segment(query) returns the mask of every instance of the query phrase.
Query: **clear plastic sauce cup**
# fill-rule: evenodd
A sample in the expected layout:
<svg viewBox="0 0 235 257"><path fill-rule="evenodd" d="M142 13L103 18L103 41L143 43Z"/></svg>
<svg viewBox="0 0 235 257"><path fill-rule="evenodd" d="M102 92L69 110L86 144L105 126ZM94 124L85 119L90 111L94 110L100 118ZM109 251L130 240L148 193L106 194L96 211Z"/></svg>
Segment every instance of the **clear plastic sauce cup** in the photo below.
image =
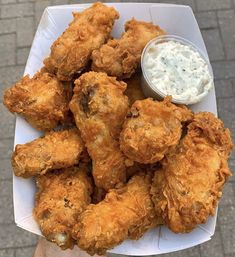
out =
<svg viewBox="0 0 235 257"><path fill-rule="evenodd" d="M160 44L168 42L176 42L179 47L183 49L181 46L187 46L186 52L191 54L191 58L184 58L191 66L187 69L185 78L187 79L187 75L190 76L189 82L184 85L185 81L181 83L181 79L177 82L181 87L179 92L182 92L182 98L180 94L174 96L173 90L175 92L179 89L172 88L172 102L180 104L184 104L188 105L196 103L202 100L214 86L213 77L213 73L212 68L208 59L201 51L199 48L189 41L178 36L172 35L164 35L156 38L150 41L145 47L142 53L141 59L142 77L141 85L144 93L146 97L152 97L156 99L162 99L167 95L171 95L169 91L174 82L171 81L177 81L177 78L181 78L180 74L175 74L177 75L174 79L174 72L166 73L171 70L165 71L163 78L165 82L161 81L161 76L157 78L160 83L159 84L165 83L168 88L168 93L163 92L159 87L158 89L158 84L153 82L153 80L149 74L147 65L146 64L147 56L151 54L152 49ZM195 56L195 63L199 60L203 65L203 70L200 64L198 68L201 72L194 71L190 74L192 69L194 54ZM173 56L167 57L171 62L177 61L177 52L171 55ZM177 71L181 71L180 65L184 65L183 60L175 70ZM159 46L164 48L168 44L164 44ZM157 65L157 58L156 61L152 66ZM196 85L195 80L196 82L200 81L199 85ZM187 91L191 93L191 95L187 95ZM204 77L208 78L208 80L204 80ZM208 83L203 86L203 82ZM167 78L168 74L171 78ZM202 77L200 79L200 72ZM173 80L171 79L173 75Z"/></svg>

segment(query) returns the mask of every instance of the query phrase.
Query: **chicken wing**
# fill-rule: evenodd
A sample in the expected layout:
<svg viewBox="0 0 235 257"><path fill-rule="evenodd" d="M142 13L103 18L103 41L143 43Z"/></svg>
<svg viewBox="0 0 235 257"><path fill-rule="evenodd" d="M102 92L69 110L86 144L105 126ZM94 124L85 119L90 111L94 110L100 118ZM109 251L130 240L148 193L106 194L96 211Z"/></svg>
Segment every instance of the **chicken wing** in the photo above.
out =
<svg viewBox="0 0 235 257"><path fill-rule="evenodd" d="M81 132L81 136L85 143L89 154L93 163L93 175L96 186L107 190L124 181L126 176L125 171L125 158L120 149L118 140L122 125L128 109L128 98L123 93L126 88L126 83L117 81L114 77L109 77L104 73L89 72L82 75L75 83L74 95L70 103L70 108L74 115L77 126Z"/></svg>
<svg viewBox="0 0 235 257"><path fill-rule="evenodd" d="M139 72L137 73L136 73L129 79L127 79L124 81L127 85L127 89L125 90L125 94L128 96L130 105L131 105L137 100L141 100L145 99L145 97L141 88L141 73Z"/></svg>
<svg viewBox="0 0 235 257"><path fill-rule="evenodd" d="M92 184L91 180L88 176L85 169L80 167L72 167L64 169L51 171L46 174L37 177L36 182L39 191L36 194L35 205L33 213L35 218L39 225L43 235L50 241L54 242L63 249L72 248L74 244L71 234L71 230L76 223L79 216L84 210L91 200L90 196L92 192Z"/></svg>
<svg viewBox="0 0 235 257"><path fill-rule="evenodd" d="M4 98L4 102L5 106L9 109L9 111L17 113L21 115L34 127L39 130L45 131L50 130L56 127L60 123L62 123L69 118L69 109L68 104L72 96L72 88L70 84L62 84L54 75L50 74L44 70L37 72L31 79L28 75L24 77L13 86L5 91Z"/></svg>
<svg viewBox="0 0 235 257"><path fill-rule="evenodd" d="M227 159L232 147L232 142L229 130L224 128L222 121L218 119L211 113L203 112L195 115L194 119L188 127L188 131L186 135L182 140L178 147L165 158L162 163L163 167L155 173L151 190L152 197L157 215L162 216L163 220L171 230L177 233L182 233L189 232L195 228L198 224L205 223L209 215L214 215L218 201L222 194L222 189L225 182L231 173L228 167Z"/></svg>
<svg viewBox="0 0 235 257"><path fill-rule="evenodd" d="M120 146L125 155L134 161L147 164L148 163L154 163L160 160L177 145L180 139L182 131L182 123L192 119L192 112L184 106L177 106L171 103L171 97L167 97L161 102L153 101L152 99L148 99L136 101L132 106L128 115L124 123L120 138Z"/></svg>
<svg viewBox="0 0 235 257"><path fill-rule="evenodd" d="M125 23L125 32L120 39L115 39L109 40L107 44L103 45L100 49L92 51L92 70L97 71L106 72L108 75L117 77L122 79L131 77L131 76L135 71L140 64L141 54L146 44L152 39L165 33L161 28L150 23L139 21L133 19Z"/></svg>
<svg viewBox="0 0 235 257"><path fill-rule="evenodd" d="M99 203L101 201L105 198L106 192L104 189L100 188L99 188L95 186L93 190L92 199L92 203L95 204Z"/></svg>
<svg viewBox="0 0 235 257"><path fill-rule="evenodd" d="M71 80L75 74L80 72L87 66L92 51L99 48L108 38L113 26L115 19L119 18L118 12L113 8L105 5L99 2L98 2L80 13L73 13L74 19L60 37L55 41L51 47L51 55L43 61L46 67L50 72L55 73L60 80L67 81Z"/></svg>
<svg viewBox="0 0 235 257"><path fill-rule="evenodd" d="M155 215L154 207L150 197L151 173L146 175L139 173L130 179L127 185L122 188L110 190L110 192L106 195L105 199L96 205L90 204L79 218L78 224L75 225L73 236L77 241L78 246L82 249L86 251L91 255L98 254L104 254L107 250L112 248L129 238L137 240L149 229L155 226L157 222Z"/></svg>
<svg viewBox="0 0 235 257"><path fill-rule="evenodd" d="M39 174L43 174L50 170L64 168L72 166L79 163L79 159L81 154L84 149L84 145L81 139L79 132L76 127L72 129L55 132L49 132L44 136L40 138L34 140L28 143L20 145L16 145L16 147L12 157L12 164L13 170L16 176L25 177L25 178L33 176Z"/></svg>

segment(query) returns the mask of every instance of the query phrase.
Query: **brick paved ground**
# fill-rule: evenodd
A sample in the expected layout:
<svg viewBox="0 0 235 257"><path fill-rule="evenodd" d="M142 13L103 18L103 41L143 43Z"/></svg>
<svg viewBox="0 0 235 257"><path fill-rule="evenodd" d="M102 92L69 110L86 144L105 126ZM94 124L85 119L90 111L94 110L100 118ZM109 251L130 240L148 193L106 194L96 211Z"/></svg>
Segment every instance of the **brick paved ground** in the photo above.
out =
<svg viewBox="0 0 235 257"><path fill-rule="evenodd" d="M230 127L235 135L235 21L235 0L171 0L158 2L165 2L188 4L193 8L204 38L214 70L216 81L215 83L217 95L219 116L224 120L226 126ZM2 91L22 76L24 67L36 27L43 10L46 6L51 5L71 3L78 3L82 1L46 0L0 0L0 98L2 98ZM36 237L31 234L16 227L13 221L12 191L11 172L9 161L13 142L14 116L8 113L0 102L1 127L0 132L0 240L0 257L31 257L36 243ZM230 257L235 256L235 178L232 178L225 188L223 198L220 204L217 229L215 235L211 241L200 246L184 251L172 254L168 254L163 256L184 257ZM235 171L235 151L230 161L231 168ZM148 2L156 2L158 1L145 1Z"/></svg>

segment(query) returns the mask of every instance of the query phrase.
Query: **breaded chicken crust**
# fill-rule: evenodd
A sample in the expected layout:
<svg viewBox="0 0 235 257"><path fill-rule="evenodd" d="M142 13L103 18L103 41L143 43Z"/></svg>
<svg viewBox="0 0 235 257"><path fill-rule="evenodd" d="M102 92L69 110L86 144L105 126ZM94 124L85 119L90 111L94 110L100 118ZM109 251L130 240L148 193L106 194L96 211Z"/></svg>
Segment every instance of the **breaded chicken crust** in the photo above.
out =
<svg viewBox="0 0 235 257"><path fill-rule="evenodd" d="M210 215L214 215L218 201L221 198L223 185L231 174L227 162L228 156L233 146L229 130L224 128L222 121L218 119L211 113L203 112L195 115L194 119L188 127L188 131L186 135L182 140L178 147L165 158L162 163L163 167L155 172L151 192L157 215L161 216L168 227L175 233L184 233L192 231L198 224L205 223Z"/></svg>
<svg viewBox="0 0 235 257"><path fill-rule="evenodd" d="M96 71L105 72L109 75L117 77L122 79L125 78L130 78L139 66L142 52L146 44L152 39L166 33L158 26L156 26L151 23L144 22L142 21L138 21L133 18L133 19L125 23L125 31L120 39L111 39L104 45L99 49L92 51L92 70Z"/></svg>
<svg viewBox="0 0 235 257"><path fill-rule="evenodd" d="M71 99L72 95L72 88L70 84L64 84L59 81L54 75L50 74L44 70L37 72L31 79L28 75L25 76L14 85L10 88L5 91L4 96L4 104L10 112L20 114L35 128L42 131L46 131L50 130L54 128L60 123L64 123L68 119L69 113L69 108L68 104Z"/></svg>
<svg viewBox="0 0 235 257"><path fill-rule="evenodd" d="M24 144L20 144L16 145L15 150L12 156L12 164L13 170L16 176L24 177L27 178L36 175L40 174L41 175L52 169L57 169L69 167L78 164L81 154L84 149L84 145L81 139L80 134L76 127L72 129L55 132L49 132L44 136L36 139L28 143Z"/></svg>
<svg viewBox="0 0 235 257"><path fill-rule="evenodd" d="M93 204L97 204L98 203L104 199L107 192L104 189L100 188L96 187L98 186L94 186L93 191L92 198L92 202Z"/></svg>
<svg viewBox="0 0 235 257"><path fill-rule="evenodd" d="M132 106L123 125L123 129L120 136L120 145L121 149L125 155L134 161L147 164L148 163L154 163L160 160L170 151L174 149L178 143L180 139L182 131L182 123L192 119L192 112L184 106L177 106L171 103L171 97L166 97L163 101L159 102L151 99L137 100Z"/></svg>
<svg viewBox="0 0 235 257"><path fill-rule="evenodd" d="M72 229L77 222L78 217L84 210L90 202L91 200L90 196L92 192L92 184L91 179L87 174L85 168L75 167L72 167L59 170L54 170L36 178L36 182L38 189L36 194L35 205L33 212L35 218L39 225L43 235L45 236L47 240L54 242L63 249L72 248L74 245L74 241L71 235Z"/></svg>
<svg viewBox="0 0 235 257"><path fill-rule="evenodd" d="M139 173L130 179L126 186L122 188L110 190L110 192L106 195L105 199L96 205L90 204L81 215L77 224L74 229L73 236L77 241L78 246L82 249L86 251L91 255L98 254L104 254L107 250L112 248L124 241L127 238L137 240L149 229L155 226L157 221L155 214L153 203L152 203L150 194L151 180L152 177L150 173L148 174Z"/></svg>
<svg viewBox="0 0 235 257"><path fill-rule="evenodd" d="M75 81L74 95L70 103L70 108L74 115L77 126L81 132L82 138L86 146L93 163L93 171L92 171L96 186L106 190L113 188L120 183L125 182L126 175L125 158L120 149L119 144L119 137L122 125L128 109L128 98L123 93L126 88L126 83L117 81L114 77L108 77L105 73L87 72Z"/></svg>
<svg viewBox="0 0 235 257"><path fill-rule="evenodd" d="M104 44L109 37L111 31L115 20L119 18L119 14L113 7L109 7L99 2L98 2L80 13L73 13L74 18L67 29L63 33L53 44L51 47L51 52L49 57L44 60L44 63L46 67L50 72L55 73L60 80L67 81L71 80L75 74L81 72L87 65L93 50L98 49L103 44Z"/></svg>
<svg viewBox="0 0 235 257"><path fill-rule="evenodd" d="M136 73L130 78L123 81L127 84L127 89L125 91L125 95L127 95L129 100L130 105L131 105L137 100L141 100L145 99L145 97L142 90L141 85L141 73L139 72L137 73Z"/></svg>

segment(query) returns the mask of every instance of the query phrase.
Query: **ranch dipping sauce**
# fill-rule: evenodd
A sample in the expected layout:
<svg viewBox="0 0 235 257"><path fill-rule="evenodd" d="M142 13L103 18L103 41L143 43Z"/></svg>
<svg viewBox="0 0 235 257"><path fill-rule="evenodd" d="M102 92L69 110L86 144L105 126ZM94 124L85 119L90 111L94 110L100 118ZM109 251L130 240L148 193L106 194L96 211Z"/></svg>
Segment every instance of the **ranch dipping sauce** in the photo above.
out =
<svg viewBox="0 0 235 257"><path fill-rule="evenodd" d="M213 86L213 76L208 64L197 50L190 46L174 40L165 40L161 42L153 41L149 43L144 51L142 58L142 69L148 83L151 88L162 96L171 95L174 102L188 104L192 104L200 101L208 92Z"/></svg>

